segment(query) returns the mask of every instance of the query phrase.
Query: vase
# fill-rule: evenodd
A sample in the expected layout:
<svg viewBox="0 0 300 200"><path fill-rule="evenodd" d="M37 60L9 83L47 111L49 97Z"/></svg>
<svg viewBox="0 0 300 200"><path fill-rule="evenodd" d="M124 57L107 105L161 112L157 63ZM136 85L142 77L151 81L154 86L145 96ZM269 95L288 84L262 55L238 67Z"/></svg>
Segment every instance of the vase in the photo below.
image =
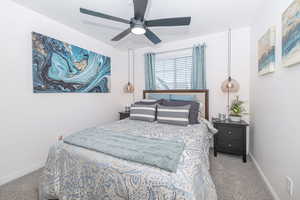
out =
<svg viewBox="0 0 300 200"><path fill-rule="evenodd" d="M236 122L240 122L241 120L241 116L230 115L229 117L230 121Z"/></svg>

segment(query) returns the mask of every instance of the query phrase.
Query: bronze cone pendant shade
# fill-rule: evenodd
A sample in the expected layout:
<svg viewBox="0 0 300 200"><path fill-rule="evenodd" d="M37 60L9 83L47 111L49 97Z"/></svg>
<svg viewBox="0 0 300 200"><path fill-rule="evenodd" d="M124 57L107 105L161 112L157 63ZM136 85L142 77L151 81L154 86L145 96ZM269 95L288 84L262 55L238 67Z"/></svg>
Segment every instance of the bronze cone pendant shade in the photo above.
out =
<svg viewBox="0 0 300 200"><path fill-rule="evenodd" d="M235 93L239 91L240 86L238 82L234 79L233 79L230 77L222 83L221 90L224 92Z"/></svg>

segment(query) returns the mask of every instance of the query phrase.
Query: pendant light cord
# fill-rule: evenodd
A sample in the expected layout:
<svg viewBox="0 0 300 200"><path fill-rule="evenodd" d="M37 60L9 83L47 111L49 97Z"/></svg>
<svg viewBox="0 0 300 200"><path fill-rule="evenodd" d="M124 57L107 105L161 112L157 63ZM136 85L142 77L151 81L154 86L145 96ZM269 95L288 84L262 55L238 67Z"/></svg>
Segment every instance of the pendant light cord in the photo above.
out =
<svg viewBox="0 0 300 200"><path fill-rule="evenodd" d="M128 84L132 84L131 85L133 88L135 84L135 69L134 71L135 67L135 51L132 49L128 49ZM132 92L129 93L132 93L132 100L134 104L135 100L135 90L134 88ZM130 83L131 79L130 81L131 75L131 64L132 66L132 83Z"/></svg>
<svg viewBox="0 0 300 200"><path fill-rule="evenodd" d="M130 49L128 49L128 83L130 83L130 63L131 65L130 56Z"/></svg>
<svg viewBox="0 0 300 200"><path fill-rule="evenodd" d="M228 80L230 83L231 79L231 28L229 28L228 35ZM228 88L227 101L227 113L229 119L230 111L230 88Z"/></svg>
<svg viewBox="0 0 300 200"><path fill-rule="evenodd" d="M232 77L231 76L231 28L229 28L228 37L228 78Z"/></svg>

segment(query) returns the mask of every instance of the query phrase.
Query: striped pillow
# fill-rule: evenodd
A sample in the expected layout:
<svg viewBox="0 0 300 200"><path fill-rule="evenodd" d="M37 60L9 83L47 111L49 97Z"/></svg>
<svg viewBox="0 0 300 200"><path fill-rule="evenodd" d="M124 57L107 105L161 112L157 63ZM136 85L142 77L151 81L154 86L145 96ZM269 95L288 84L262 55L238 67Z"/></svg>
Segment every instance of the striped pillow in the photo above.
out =
<svg viewBox="0 0 300 200"><path fill-rule="evenodd" d="M172 106L166 106L158 105L157 112L157 121L161 123L164 123L176 125L187 126L189 123L189 119L190 105L180 106L176 106L170 107Z"/></svg>
<svg viewBox="0 0 300 200"><path fill-rule="evenodd" d="M152 122L155 121L156 109L156 104L152 105L144 105L134 104L130 109L130 119L133 120L137 120L148 121Z"/></svg>

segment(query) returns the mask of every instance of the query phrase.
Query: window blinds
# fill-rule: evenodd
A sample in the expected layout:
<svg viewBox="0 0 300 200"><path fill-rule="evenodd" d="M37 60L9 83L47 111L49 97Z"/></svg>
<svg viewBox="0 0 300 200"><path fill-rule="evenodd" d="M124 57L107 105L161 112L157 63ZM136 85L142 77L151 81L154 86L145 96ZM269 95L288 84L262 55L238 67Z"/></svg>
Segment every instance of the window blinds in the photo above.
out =
<svg viewBox="0 0 300 200"><path fill-rule="evenodd" d="M157 89L165 90L170 89L191 89L191 84L192 62L192 56L183 56L185 57L180 57L164 59L156 59L155 64L155 71L156 85Z"/></svg>

